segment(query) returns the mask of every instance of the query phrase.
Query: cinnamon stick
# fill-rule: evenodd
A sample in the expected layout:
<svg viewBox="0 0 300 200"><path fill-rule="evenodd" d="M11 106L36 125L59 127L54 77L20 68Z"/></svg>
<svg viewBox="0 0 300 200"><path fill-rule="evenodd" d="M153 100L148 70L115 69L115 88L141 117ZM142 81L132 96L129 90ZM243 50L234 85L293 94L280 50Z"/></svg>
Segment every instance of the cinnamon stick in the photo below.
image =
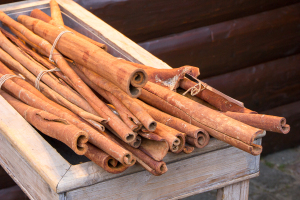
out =
<svg viewBox="0 0 300 200"><path fill-rule="evenodd" d="M138 88L142 87L146 84L147 80L147 75L144 70L135 68L133 65L120 62L120 60L114 57L93 44L71 33L67 33L62 35L57 44L56 48L66 56L78 63L86 67L104 77L115 84L129 95L134 96L140 92ZM25 25L28 28L38 35L44 38L49 42L53 43L54 41L61 32L59 28L46 23L40 20L29 17L27 16L21 15L18 17L18 21ZM1 21L4 21L3 16ZM6 22L4 23L11 24Z"/></svg>
<svg viewBox="0 0 300 200"><path fill-rule="evenodd" d="M161 110L179 118L183 119L184 121L192 123L194 125L204 129L210 134L214 137L218 139L228 143L252 154L257 155L261 153L262 147L259 145L252 144L257 135L261 134L263 131L259 129L251 127L247 125L232 119L214 110L208 108L189 99L185 97L153 83L148 82L140 97L144 101L153 106Z"/></svg>
<svg viewBox="0 0 300 200"><path fill-rule="evenodd" d="M56 23L62 26L64 26L64 23L62 17L61 11L58 4L55 0L50 0L50 4L51 16Z"/></svg>
<svg viewBox="0 0 300 200"><path fill-rule="evenodd" d="M139 149L152 158L157 161L162 161L163 159L167 154L169 150L169 146L166 140L164 139L163 139L159 141L143 138L140 146Z"/></svg>
<svg viewBox="0 0 300 200"><path fill-rule="evenodd" d="M129 167L127 166L126 166L117 161L112 157L104 152L100 149L89 143L87 143L88 149L88 150L85 154L86 158L87 157L99 166L105 170L110 173L116 174L120 173L124 171ZM114 163L113 165L110 163Z"/></svg>
<svg viewBox="0 0 300 200"><path fill-rule="evenodd" d="M134 164L133 158L131 153L127 151L103 135L92 128L88 125L80 121L76 118L72 116L67 113L63 112L58 108L44 101L25 89L16 84L10 79L3 83L2 87L24 102L31 106L48 112L57 116L65 119L69 122L76 126L80 129L88 133L89 137L89 142L93 144L112 156L116 159L121 163L125 165L130 165L130 166ZM0 72L0 78L3 76Z"/></svg>
<svg viewBox="0 0 300 200"><path fill-rule="evenodd" d="M52 18L42 11L38 9L35 9L31 11L30 16L34 18L39 19L45 22L60 28L63 27L57 23ZM106 51L107 51L107 46L104 44L98 42L76 31L65 25L64 24L64 28L72 32L76 35L92 43Z"/></svg>
<svg viewBox="0 0 300 200"><path fill-rule="evenodd" d="M63 57L58 51L54 50L53 53L53 58L61 70L65 75L69 77L72 82L72 84L75 88L88 102L97 113L102 117L107 119L111 118L113 120L109 120L108 123L123 140L127 142L130 142L135 139L135 135L131 131L121 120L112 113L102 101L98 99L88 86L83 82L81 80L78 76L69 66ZM0 11L0 20L5 23L11 26L20 32L32 42L36 45L40 45L43 50L50 54L51 49L52 45L45 40L34 34L21 24L13 20L4 13ZM18 18L22 19L22 15ZM23 16L25 18L28 16ZM33 18L28 17L31 19Z"/></svg>
<svg viewBox="0 0 300 200"><path fill-rule="evenodd" d="M172 116L153 107L137 99L134 100L141 105L155 120L159 122L177 130L186 134L187 137L186 142L198 148L202 148L206 146L208 143L210 139L210 137L207 132L203 129L186 122L176 117Z"/></svg>
<svg viewBox="0 0 300 200"><path fill-rule="evenodd" d="M85 132L79 129L75 126L69 123L68 121L57 116L42 110L36 109L23 103L4 92L4 91L0 90L0 95L10 103L17 111L21 115L31 124L43 133L64 143L72 149L76 154L80 155L84 155L88 150L88 146L85 144L88 140L88 134Z"/></svg>
<svg viewBox="0 0 300 200"><path fill-rule="evenodd" d="M290 126L286 123L286 119L283 117L274 116L262 114L256 114L242 113L230 112L228 111L224 113L225 115L242 122L251 126L259 128L264 130L269 131L286 134L290 131Z"/></svg>

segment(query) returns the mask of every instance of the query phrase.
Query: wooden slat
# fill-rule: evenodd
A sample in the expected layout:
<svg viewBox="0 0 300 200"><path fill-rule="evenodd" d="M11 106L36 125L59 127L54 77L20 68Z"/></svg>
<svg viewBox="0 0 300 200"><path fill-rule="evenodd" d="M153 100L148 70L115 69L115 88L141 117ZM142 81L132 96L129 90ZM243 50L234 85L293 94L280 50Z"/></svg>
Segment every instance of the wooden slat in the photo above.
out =
<svg viewBox="0 0 300 200"><path fill-rule="evenodd" d="M250 67L221 75L205 79L202 80L222 92L238 100L244 102L244 105L249 108L256 111L262 111L266 110L300 100L300 80L299 76L300 72L300 54L280 59Z"/></svg>
<svg viewBox="0 0 300 200"><path fill-rule="evenodd" d="M197 193L206 191L205 189L209 188L209 189L222 187L222 183L227 182L259 172L259 156L253 156L238 149L233 147L229 147L220 151L214 151L198 157L194 157L183 160L180 162L176 162L168 164L168 173L158 177L152 175L145 171L140 172L114 179L108 180L104 182L93 185L87 188L81 188L66 193L67 200L84 199L96 199L100 197L96 195L101 194L101 199L172 199L180 197L181 198Z"/></svg>
<svg viewBox="0 0 300 200"><path fill-rule="evenodd" d="M264 155L278 151L299 146L300 142L300 136L299 132L300 128L300 101L298 101L293 103L285 105L280 106L266 111L262 111L261 113L266 114L285 117L287 119L287 123L291 126L291 128L290 132L286 135L276 133L268 132L267 131L267 135L264 138L263 145L263 149L264 149L262 153Z"/></svg>
<svg viewBox="0 0 300 200"><path fill-rule="evenodd" d="M0 124L1 142L5 142L6 148L1 143L1 154L3 161L12 162L9 166L10 170L20 167L26 176L26 167L22 165L28 165L27 168L32 167L32 173L38 173L49 185L52 191L56 191L56 186L62 177L70 167L70 164L63 159L39 134L33 127L29 125L27 121L14 110L13 107L0 96L0 108L1 106ZM24 182L30 180L30 176L23 180Z"/></svg>
<svg viewBox="0 0 300 200"><path fill-rule="evenodd" d="M191 65L199 67L201 72L200 79L221 74L261 63L295 54L300 52L300 3L251 16L204 27L158 39L139 44L153 54L167 63L172 67L179 67L185 65Z"/></svg>
<svg viewBox="0 0 300 200"><path fill-rule="evenodd" d="M294 3L299 2L299 0L271 0L246 0L234 1L214 0L210 1L204 0L191 0L187 1L177 0L151 0L138 1L134 0L120 1L106 1L84 0L74 0L128 37L137 42L143 41L175 33L181 32L200 27L238 18L281 7Z"/></svg>
<svg viewBox="0 0 300 200"><path fill-rule="evenodd" d="M220 189L218 189L217 196L217 200L248 200L249 190L249 180L245 180L225 187Z"/></svg>
<svg viewBox="0 0 300 200"><path fill-rule="evenodd" d="M103 182L110 179L114 179L122 176L131 174L145 170L142 167L138 165L131 167L122 173L118 174L112 174L107 172L92 162L88 162L78 165L73 165L64 176L57 186L57 192L59 193L90 185L97 183ZM195 149L195 151L190 154L180 153L181 154L168 153L166 157L163 159L167 164L180 161L181 160L194 157L199 156L206 153L217 150L230 147L230 145L228 144L213 138L210 142L205 148L201 149Z"/></svg>

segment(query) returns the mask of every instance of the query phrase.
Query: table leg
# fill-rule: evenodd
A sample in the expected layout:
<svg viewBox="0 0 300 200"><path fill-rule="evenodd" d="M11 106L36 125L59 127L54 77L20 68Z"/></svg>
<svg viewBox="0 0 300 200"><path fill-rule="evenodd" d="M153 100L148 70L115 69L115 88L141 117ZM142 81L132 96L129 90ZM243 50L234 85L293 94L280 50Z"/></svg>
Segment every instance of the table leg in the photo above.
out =
<svg viewBox="0 0 300 200"><path fill-rule="evenodd" d="M248 200L249 188L249 180L245 180L231 185L229 185L223 188L218 189L217 194L217 200Z"/></svg>

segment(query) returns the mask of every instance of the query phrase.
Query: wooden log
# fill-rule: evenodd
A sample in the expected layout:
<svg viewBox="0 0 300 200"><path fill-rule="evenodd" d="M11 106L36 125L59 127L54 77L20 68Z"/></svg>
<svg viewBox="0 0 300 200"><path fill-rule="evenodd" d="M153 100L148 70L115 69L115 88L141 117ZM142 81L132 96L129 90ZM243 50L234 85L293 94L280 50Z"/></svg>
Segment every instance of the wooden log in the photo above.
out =
<svg viewBox="0 0 300 200"><path fill-rule="evenodd" d="M290 148L297 147L300 143L300 136L299 132L300 126L300 101L297 101L292 103L280 106L269 110L264 111L260 112L263 114L274 115L282 116L285 117L288 121L291 127L290 133L286 135L278 134L270 132L267 132L267 133L263 140L263 149L264 147L263 155L266 155L274 152L279 151Z"/></svg>
<svg viewBox="0 0 300 200"><path fill-rule="evenodd" d="M283 57L295 54L300 52L300 3L293 5L261 13L247 17L208 26L192 30L182 33L142 43L140 45L157 57L163 60L172 67L179 67L187 64L200 67L201 71L201 79L208 77L217 75Z"/></svg>
<svg viewBox="0 0 300 200"><path fill-rule="evenodd" d="M291 103L300 99L300 78L299 80L300 69L299 65L300 61L300 54L276 60L257 65L229 73L205 79L203 81L215 88L240 101L244 102L245 106L251 109L259 112L290 103Z"/></svg>
<svg viewBox="0 0 300 200"><path fill-rule="evenodd" d="M228 1L216 0L212 1L198 0L190 0L186 2L178 0L166 0L162 1L158 0L146 1L141 1L137 2L133 0L121 1L105 1L83 0L74 0L78 3L131 39L137 42L143 41L163 36L188 30L199 27L217 23L235 18L242 17L277 8L298 2L300 0L288 0L284 1L276 0L271 1L265 0L258 1L244 0L236 2L237 1Z"/></svg>

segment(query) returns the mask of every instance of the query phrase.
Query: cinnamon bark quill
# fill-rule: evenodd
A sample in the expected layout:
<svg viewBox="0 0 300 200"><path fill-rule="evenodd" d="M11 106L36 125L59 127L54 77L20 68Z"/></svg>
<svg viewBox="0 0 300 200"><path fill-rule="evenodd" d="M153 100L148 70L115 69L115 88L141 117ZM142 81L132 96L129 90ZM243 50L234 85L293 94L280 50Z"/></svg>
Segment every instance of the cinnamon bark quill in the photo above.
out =
<svg viewBox="0 0 300 200"><path fill-rule="evenodd" d="M124 91L129 95L133 97L137 97L140 93L140 88L146 84L147 80L147 75L143 69L138 69L130 64L125 64L118 59L111 55L106 52L95 45L71 33L66 33L61 36L56 46L56 48L66 56L78 63L97 73L112 82ZM40 20L29 17L28 16L20 15L17 20L20 22L32 31L43 38L52 43L62 31L58 28L46 23ZM10 25L10 23L4 22ZM2 16L2 21L4 20Z"/></svg>
<svg viewBox="0 0 300 200"><path fill-rule="evenodd" d="M96 96L88 86L83 82L81 80L78 76L69 66L63 57L58 51L54 50L53 53L53 58L62 72L69 77L73 84L72 84L79 93L84 97L100 116L107 119L111 118L108 123L122 139L127 142L131 142L135 139L135 135L118 117L114 115L104 103L99 99ZM42 38L34 34L21 24L13 20L4 13L0 11L0 20L5 23L11 26L24 35L28 39L36 45L40 45L41 48L50 55L51 49L52 49L52 45ZM20 15L22 16L17 17L22 21L21 19L34 19L30 17ZM61 40L65 37L63 35L59 41L63 41ZM45 23L39 20L35 20L38 22ZM53 25L45 24L48 26L52 26ZM98 51L99 49L97 46L96 48ZM71 42L68 46L70 46Z"/></svg>
<svg viewBox="0 0 300 200"><path fill-rule="evenodd" d="M182 119L187 122L204 129L210 134L214 137L218 139L228 143L252 154L257 155L261 153L262 147L253 143L257 135L261 134L264 131L245 124L228 117L216 111L206 107L183 96L160 86L150 82L148 82L144 88L140 97L143 101L159 109L172 115Z"/></svg>
<svg viewBox="0 0 300 200"><path fill-rule="evenodd" d="M225 115L242 122L251 126L259 128L264 130L269 131L286 134L290 131L290 126L286 123L286 119L283 117L274 116L262 114L254 114L244 113L230 112L228 111L224 113Z"/></svg>
<svg viewBox="0 0 300 200"><path fill-rule="evenodd" d="M23 103L4 92L4 91L0 90L0 95L10 103L17 111L21 115L31 124L43 133L64 143L72 149L76 154L80 155L84 155L88 150L88 146L85 144L88 140L88 134L85 132L79 129L75 126L71 124L66 120L58 117L48 112L31 107Z"/></svg>
<svg viewBox="0 0 300 200"><path fill-rule="evenodd" d="M30 15L30 16L34 18L39 19L45 22L57 27L62 28L62 26L57 23L52 18L42 11L38 9L33 9ZM98 42L76 31L65 25L64 24L64 28L72 32L76 35L92 43L106 51L107 51L107 46L104 44Z"/></svg>
<svg viewBox="0 0 300 200"><path fill-rule="evenodd" d="M92 128L88 125L67 113L61 111L58 106L54 106L44 101L15 83L9 79L4 82L2 87L20 99L27 104L38 109L43 110L52 114L56 115L61 118L65 119L69 122L76 126L80 129L88 133L89 137L89 142L90 142L104 151L118 160L122 164L130 166L134 164L134 160L133 159L132 154L103 135ZM0 78L3 76L0 72Z"/></svg>
<svg viewBox="0 0 300 200"><path fill-rule="evenodd" d="M175 129L186 134L186 142L198 148L202 148L206 146L209 142L210 138L209 134L203 129L186 122L176 117L172 116L153 107L137 99L134 100L141 105L155 120L159 122Z"/></svg>
<svg viewBox="0 0 300 200"><path fill-rule="evenodd" d="M124 171L129 167L127 166L126 166L117 161L111 156L107 154L100 149L93 145L87 142L88 150L85 154L85 156L89 158L91 160L96 164L102 168L106 171L110 173L116 174L120 173Z"/></svg>
<svg viewBox="0 0 300 200"><path fill-rule="evenodd" d="M167 141L166 140L162 138L159 140L154 140L143 138L140 146L139 149L152 158L157 161L162 161L163 159L167 154L169 150L169 146Z"/></svg>
<svg viewBox="0 0 300 200"><path fill-rule="evenodd" d="M62 19L61 11L58 4L55 0L50 0L50 4L51 16L56 23L62 26L64 26L63 17Z"/></svg>

